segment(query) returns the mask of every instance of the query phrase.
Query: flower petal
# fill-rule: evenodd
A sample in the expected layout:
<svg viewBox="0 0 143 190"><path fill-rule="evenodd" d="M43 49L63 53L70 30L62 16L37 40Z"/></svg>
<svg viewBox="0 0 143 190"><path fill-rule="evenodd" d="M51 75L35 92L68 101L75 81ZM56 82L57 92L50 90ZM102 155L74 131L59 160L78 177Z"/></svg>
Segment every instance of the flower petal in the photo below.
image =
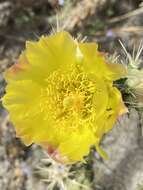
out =
<svg viewBox="0 0 143 190"><path fill-rule="evenodd" d="M4 74L4 76L7 82L9 82L11 80L17 80L19 75L20 74L26 70L28 66L28 61L26 57L25 52L23 52L20 56L17 62L17 63L12 66L7 70L6 71Z"/></svg>
<svg viewBox="0 0 143 190"><path fill-rule="evenodd" d="M107 79L112 81L115 80L120 79L118 78L124 77L127 75L127 71L125 67L124 66L120 64L116 64L108 63L107 62L105 59L105 55L104 57L103 53L99 53L97 49L97 44L95 43L80 43L79 48L80 46L81 52L82 52L84 56L83 63L84 70L94 74L99 77Z"/></svg>
<svg viewBox="0 0 143 190"><path fill-rule="evenodd" d="M109 63L107 63L108 68L110 72L109 71L108 78L110 80L117 80L121 78L125 78L127 75L127 71L126 67L121 64Z"/></svg>
<svg viewBox="0 0 143 190"><path fill-rule="evenodd" d="M52 72L57 69L64 69L64 70L68 69L69 65L68 63L70 63L70 64L75 62L76 48L76 44L75 42L69 34L70 33L64 32L60 32L56 34L51 36L46 37L42 36L38 42L27 42L26 45L26 55L30 64L36 68L41 70L39 70L39 71L47 74Z"/></svg>
<svg viewBox="0 0 143 190"><path fill-rule="evenodd" d="M71 134L68 139L68 140L60 144L59 148L59 152L64 156L66 156L70 159L69 162L82 161L83 159L83 155L87 155L89 153L91 145L95 144L95 143L97 140L93 134L93 132L89 129L86 126L85 128L81 130Z"/></svg>

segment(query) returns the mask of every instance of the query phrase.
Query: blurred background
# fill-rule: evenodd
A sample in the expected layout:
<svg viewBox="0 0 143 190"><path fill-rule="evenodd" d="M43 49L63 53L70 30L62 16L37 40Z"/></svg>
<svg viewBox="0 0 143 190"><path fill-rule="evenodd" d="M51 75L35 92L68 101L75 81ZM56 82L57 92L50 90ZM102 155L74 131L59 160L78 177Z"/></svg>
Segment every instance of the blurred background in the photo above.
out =
<svg viewBox="0 0 143 190"><path fill-rule="evenodd" d="M24 48L26 40L36 40L42 34L49 35L51 31L56 30L58 20L59 24L59 28L69 31L75 37L86 38L87 41L96 41L99 45L99 49L112 55L116 52L122 59L125 55L119 41L120 39L130 53L135 48L137 49L142 42L143 32L143 4L142 0L0 0L0 96L4 95L5 82L2 75L3 71L15 63L20 53ZM141 137L141 117L135 109L132 109L130 113L117 122L117 126L112 131L103 141L103 146L109 155L110 159L105 161L101 159L93 148L87 160L87 164L79 164L75 165L70 168L57 168L58 174L51 173L51 165L50 161L45 163L41 162L41 158L45 155L37 144L26 148L23 143L15 137L15 132L6 112L1 105L0 108L0 190L44 190L61 189L55 184L53 188L49 186L49 182L42 180L47 179L54 180L54 175L63 175L62 179L66 182L65 178L74 172L70 178L75 178L78 184L76 186L68 184L67 190L89 189L98 190L143 190L143 153ZM41 168L46 167L47 172L39 172L38 164Z"/></svg>

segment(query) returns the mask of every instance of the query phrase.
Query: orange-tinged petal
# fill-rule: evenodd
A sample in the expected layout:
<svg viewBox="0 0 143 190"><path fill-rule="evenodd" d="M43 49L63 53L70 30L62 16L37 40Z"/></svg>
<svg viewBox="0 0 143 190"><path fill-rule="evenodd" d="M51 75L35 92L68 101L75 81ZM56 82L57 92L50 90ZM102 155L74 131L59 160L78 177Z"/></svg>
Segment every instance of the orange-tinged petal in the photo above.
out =
<svg viewBox="0 0 143 190"><path fill-rule="evenodd" d="M28 66L28 61L26 57L25 52L23 52L20 56L17 62L17 63L12 66L5 72L4 76L7 81L12 80L10 79L14 80L20 72L24 72L27 68Z"/></svg>

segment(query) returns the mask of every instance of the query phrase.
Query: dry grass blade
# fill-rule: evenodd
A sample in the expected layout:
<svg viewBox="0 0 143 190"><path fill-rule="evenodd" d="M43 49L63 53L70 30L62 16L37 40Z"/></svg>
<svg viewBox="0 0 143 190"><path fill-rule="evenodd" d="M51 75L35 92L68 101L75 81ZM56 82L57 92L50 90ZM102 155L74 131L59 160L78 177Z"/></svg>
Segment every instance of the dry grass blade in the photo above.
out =
<svg viewBox="0 0 143 190"><path fill-rule="evenodd" d="M115 17L109 20L108 19L108 23L112 23L119 22L128 18L129 18L133 16L139 15L139 14L143 13L143 7L141 7L137 9L132 11L120 16Z"/></svg>

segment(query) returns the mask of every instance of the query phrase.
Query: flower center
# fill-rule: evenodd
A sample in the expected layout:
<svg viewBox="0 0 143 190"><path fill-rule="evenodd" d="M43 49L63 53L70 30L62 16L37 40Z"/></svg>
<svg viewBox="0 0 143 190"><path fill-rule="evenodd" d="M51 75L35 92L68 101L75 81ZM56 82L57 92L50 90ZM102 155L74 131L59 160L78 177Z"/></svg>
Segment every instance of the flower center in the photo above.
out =
<svg viewBox="0 0 143 190"><path fill-rule="evenodd" d="M73 111L78 113L83 110L84 106L84 96L81 95L77 93L73 94L72 92L70 95L66 96L63 100L63 106L65 109Z"/></svg>
<svg viewBox="0 0 143 190"><path fill-rule="evenodd" d="M46 92L44 96L45 97L45 101L43 101L43 107L46 112L51 114L54 120L60 121L63 120L67 120L75 116L75 115L80 119L89 119L93 112L93 110L95 106L93 106L93 99L96 88L95 81L90 80L86 74L73 69L70 74L68 73L64 73L64 74L59 71L56 72L49 76L47 80L46 79L47 85Z"/></svg>

